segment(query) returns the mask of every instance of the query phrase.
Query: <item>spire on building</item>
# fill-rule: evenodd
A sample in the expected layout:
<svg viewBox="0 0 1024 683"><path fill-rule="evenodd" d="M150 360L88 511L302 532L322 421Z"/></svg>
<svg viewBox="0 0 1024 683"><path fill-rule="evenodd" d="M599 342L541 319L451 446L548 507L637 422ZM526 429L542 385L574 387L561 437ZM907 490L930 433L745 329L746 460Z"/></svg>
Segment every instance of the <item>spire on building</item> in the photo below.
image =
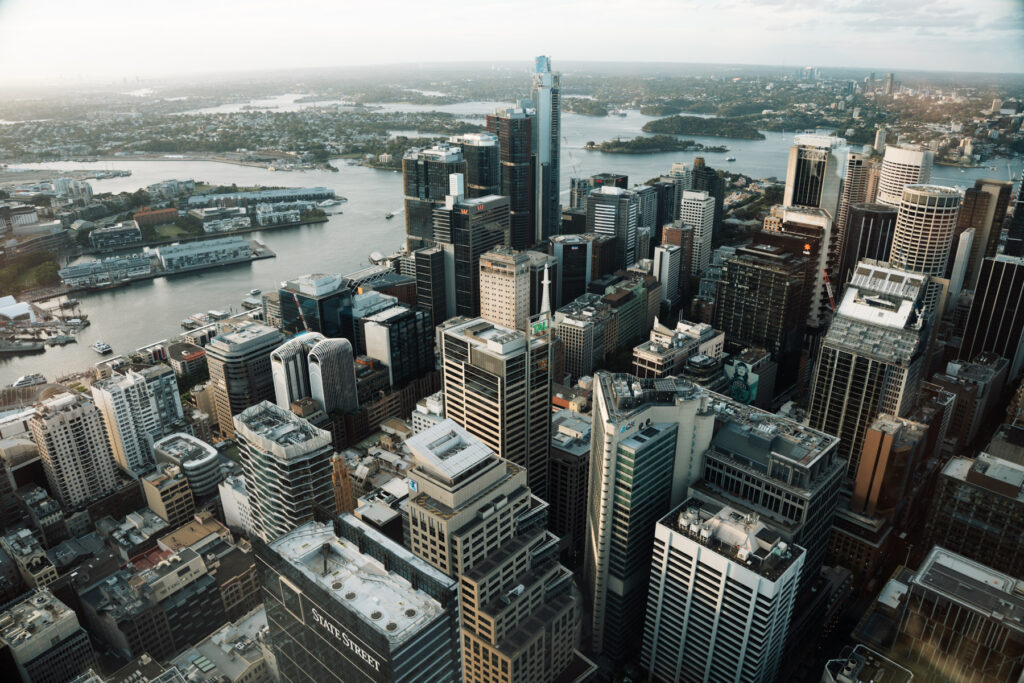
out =
<svg viewBox="0 0 1024 683"><path fill-rule="evenodd" d="M551 282L549 278L549 269L548 265L545 265L544 272L544 277L542 281L543 290L540 311L541 314L546 314L551 312L550 299L550 286Z"/></svg>

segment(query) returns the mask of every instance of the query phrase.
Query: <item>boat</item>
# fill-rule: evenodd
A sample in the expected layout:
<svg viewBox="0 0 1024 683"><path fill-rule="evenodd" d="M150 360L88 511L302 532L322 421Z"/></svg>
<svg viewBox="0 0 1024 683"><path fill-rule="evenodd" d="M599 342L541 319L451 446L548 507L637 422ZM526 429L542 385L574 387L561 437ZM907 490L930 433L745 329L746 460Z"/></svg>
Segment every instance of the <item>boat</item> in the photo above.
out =
<svg viewBox="0 0 1024 683"><path fill-rule="evenodd" d="M0 356L41 353L45 351L44 344L39 342L24 342L8 339L0 339Z"/></svg>
<svg viewBox="0 0 1024 683"><path fill-rule="evenodd" d="M33 373L18 378L14 383L10 385L13 388L17 388L34 386L46 383L46 378L42 375Z"/></svg>
<svg viewBox="0 0 1024 683"><path fill-rule="evenodd" d="M104 342L99 340L93 344L92 344L90 348L100 355L106 355L112 353L112 347Z"/></svg>
<svg viewBox="0 0 1024 683"><path fill-rule="evenodd" d="M731 157L727 157L726 160L728 162L735 162L737 158L729 156Z"/></svg>
<svg viewBox="0 0 1024 683"><path fill-rule="evenodd" d="M250 310L258 309L262 307L262 303L261 299L254 297L248 297L243 299L241 303L243 309Z"/></svg>
<svg viewBox="0 0 1024 683"><path fill-rule="evenodd" d="M254 288L249 291L250 296L258 296L261 294L261 290L257 288Z"/></svg>
<svg viewBox="0 0 1024 683"><path fill-rule="evenodd" d="M318 208L328 208L340 205L343 202L335 198L336 199L327 199L316 203Z"/></svg>
<svg viewBox="0 0 1024 683"><path fill-rule="evenodd" d="M627 111L621 108L617 108L608 112L612 115L620 117L627 117Z"/></svg>
<svg viewBox="0 0 1024 683"><path fill-rule="evenodd" d="M60 304L61 308L72 308L79 305L80 302L76 299L68 299Z"/></svg>
<svg viewBox="0 0 1024 683"><path fill-rule="evenodd" d="M58 345L63 346L70 343L76 343L77 339L75 336L59 334L45 340L44 343L51 345Z"/></svg>
<svg viewBox="0 0 1024 683"><path fill-rule="evenodd" d="M393 218L395 214L391 212L390 212L385 215L385 219L389 220Z"/></svg>

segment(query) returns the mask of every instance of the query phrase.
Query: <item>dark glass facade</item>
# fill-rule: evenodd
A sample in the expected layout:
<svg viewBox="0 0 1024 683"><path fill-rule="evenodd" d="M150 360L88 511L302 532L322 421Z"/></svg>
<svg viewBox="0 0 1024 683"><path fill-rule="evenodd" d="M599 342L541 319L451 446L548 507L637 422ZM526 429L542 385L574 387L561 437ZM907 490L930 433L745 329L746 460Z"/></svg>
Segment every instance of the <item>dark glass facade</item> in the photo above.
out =
<svg viewBox="0 0 1024 683"><path fill-rule="evenodd" d="M880 261L888 261L896 222L897 210L887 205L870 203L855 203L850 205L840 265L839 282L832 285L843 287L848 280L856 263L863 259L872 259Z"/></svg>
<svg viewBox="0 0 1024 683"><path fill-rule="evenodd" d="M356 544L360 552L381 562L390 574L400 576L442 604L443 611L401 642L393 643L389 637L355 613L324 584L314 581L285 558L258 540L254 543L272 645L282 681L290 682L385 683L397 682L447 683L461 680L457 585L436 572L425 572L416 566L420 561L383 535L359 523L348 522L346 516L334 521L335 533L346 542Z"/></svg>
<svg viewBox="0 0 1024 683"><path fill-rule="evenodd" d="M533 241L534 219L534 184L535 162L532 146L532 118L524 114L516 114L514 110L505 115L487 115L487 130L498 136L500 152L501 178L501 195L509 198L510 246L520 250L530 247Z"/></svg>

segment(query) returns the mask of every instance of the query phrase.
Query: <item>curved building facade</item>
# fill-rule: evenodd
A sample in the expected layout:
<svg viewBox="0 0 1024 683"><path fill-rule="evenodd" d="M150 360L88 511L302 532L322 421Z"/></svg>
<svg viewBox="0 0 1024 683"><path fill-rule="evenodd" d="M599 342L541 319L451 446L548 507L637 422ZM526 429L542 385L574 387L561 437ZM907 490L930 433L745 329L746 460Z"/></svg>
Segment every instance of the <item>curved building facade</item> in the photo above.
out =
<svg viewBox="0 0 1024 683"><path fill-rule="evenodd" d="M886 146L878 187L877 202L891 206L898 207L901 201L903 188L912 184L924 184L930 181L934 155L933 151L895 146Z"/></svg>
<svg viewBox="0 0 1024 683"><path fill-rule="evenodd" d="M938 277L944 276L954 234L956 229L957 217L962 198L960 192L954 188L940 186L915 184L904 187L899 204L889 261L893 267L917 273Z"/></svg>

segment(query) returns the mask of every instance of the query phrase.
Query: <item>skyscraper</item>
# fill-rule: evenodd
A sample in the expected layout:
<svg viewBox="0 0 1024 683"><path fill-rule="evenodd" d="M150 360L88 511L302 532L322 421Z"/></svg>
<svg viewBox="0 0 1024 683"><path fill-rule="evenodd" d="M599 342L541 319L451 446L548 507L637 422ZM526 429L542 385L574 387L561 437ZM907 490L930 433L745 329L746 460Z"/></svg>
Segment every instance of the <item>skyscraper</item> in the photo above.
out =
<svg viewBox="0 0 1024 683"><path fill-rule="evenodd" d="M536 224L534 217L536 212L535 201L535 167L533 129L536 122L535 110L521 107L499 109L487 116L487 131L498 136L501 171L501 188L500 195L508 198L509 216L509 245L517 249L527 249L533 244Z"/></svg>
<svg viewBox="0 0 1024 683"><path fill-rule="evenodd" d="M965 328L960 357L973 359L985 351L993 352L1010 361L1008 376L1011 380L1019 377L1024 366L1024 301L1021 294L1024 290L1024 258L1001 255L982 260L978 281Z"/></svg>
<svg viewBox="0 0 1024 683"><path fill-rule="evenodd" d="M272 351L270 355L271 367L277 406L289 411L292 402L312 395L310 383L308 357L310 349L317 343L325 339L324 335L314 332L308 332L296 336Z"/></svg>
<svg viewBox="0 0 1024 683"><path fill-rule="evenodd" d="M1005 245L1005 254L1012 256L1024 256L1024 171L1022 170L1020 182L1014 203L1012 217L1007 232L1007 239Z"/></svg>
<svg viewBox="0 0 1024 683"><path fill-rule="evenodd" d="M234 432L241 451L254 531L261 540L269 542L313 518L315 506L333 509L332 468L329 457L332 450L330 434L309 424L306 420L267 401L246 409L234 418Z"/></svg>
<svg viewBox="0 0 1024 683"><path fill-rule="evenodd" d="M828 211L822 208L777 206L772 208L773 220L765 219L765 231L754 235L753 244L767 243L785 248L794 255L806 257L810 262L805 291L807 299L807 328L818 329L826 318L830 300L828 290L825 284L826 274L834 277L838 267L834 223ZM791 239L773 239L780 235L786 236Z"/></svg>
<svg viewBox="0 0 1024 683"><path fill-rule="evenodd" d="M854 203L849 206L842 246L839 275L833 286L844 287L855 265L862 259L868 259L888 262L897 214L897 209L884 204L866 203Z"/></svg>
<svg viewBox="0 0 1024 683"><path fill-rule="evenodd" d="M480 317L494 323L511 329L524 330L530 317L530 269L531 259L528 252L522 252L506 247L498 247L482 255L479 262L480 274Z"/></svg>
<svg viewBox="0 0 1024 683"><path fill-rule="evenodd" d="M927 318L922 317L921 306L928 280L927 276L910 274L877 262L863 261L857 265L823 341L812 385L809 407L809 426L840 438L839 457L848 463L846 477L852 480L856 475L864 437L869 426L880 413L901 417L914 405L925 366L925 354L930 326Z"/></svg>
<svg viewBox="0 0 1024 683"><path fill-rule="evenodd" d="M876 199L877 203L898 207L901 203L904 186L915 184L927 184L930 180L934 156L934 152L910 146L900 146L886 145Z"/></svg>
<svg viewBox="0 0 1024 683"><path fill-rule="evenodd" d="M651 576L642 654L643 666L653 680L693 683L704 681L771 681L776 679L793 611L798 582L807 555L803 548L783 542L779 533L755 515L745 515L730 507L689 499L657 522L651 564Z"/></svg>
<svg viewBox="0 0 1024 683"><path fill-rule="evenodd" d="M797 135L794 139L794 144L790 148L784 197L784 206L818 208L826 211L834 221L837 215L842 182L842 166L834 149L845 146L845 139L815 135Z"/></svg>
<svg viewBox="0 0 1024 683"><path fill-rule="evenodd" d="M501 176L500 149L497 136L489 133L467 133L449 138L449 144L459 147L462 151L466 164L466 195L471 198L501 194Z"/></svg>
<svg viewBox="0 0 1024 683"><path fill-rule="evenodd" d="M709 265L710 261L715 214L715 199L706 191L683 191L680 206L680 221L693 227L691 254L689 269L690 278L695 280L700 278Z"/></svg>
<svg viewBox="0 0 1024 683"><path fill-rule="evenodd" d="M417 306L429 313L432 326L436 326L453 315L455 310L454 271L454 252L437 246L416 250L413 255L416 270Z"/></svg>
<svg viewBox="0 0 1024 683"><path fill-rule="evenodd" d="M234 436L234 416L252 405L275 398L270 353L284 341L284 335L276 329L256 323L245 323L237 326L231 331L213 338L206 348L210 376L219 428L222 435L230 438Z"/></svg>
<svg viewBox="0 0 1024 683"><path fill-rule="evenodd" d="M851 205L868 201L869 180L870 170L874 167L866 155L854 152L847 152L845 163L845 173L841 183L841 188L838 205L833 224L835 251L840 255L836 258L837 262L841 261L844 252Z"/></svg>
<svg viewBox="0 0 1024 683"><path fill-rule="evenodd" d="M457 317L446 322L440 329L445 406L446 415L481 440L501 457L527 469L529 486L539 497L546 494L551 412L550 339L545 321L530 324L524 331L501 327L480 318L472 319Z"/></svg>
<svg viewBox="0 0 1024 683"><path fill-rule="evenodd" d="M550 239L549 250L559 266L556 270L555 289L558 294L558 299L555 303L556 308L566 304L586 292L592 274L593 240L584 235L558 235Z"/></svg>
<svg viewBox="0 0 1024 683"><path fill-rule="evenodd" d="M957 234L971 227L975 230L963 288L973 291L977 284L983 259L996 255L999 242L1012 188L1012 182L987 179L976 180L974 188L968 188L964 194L957 221Z"/></svg>
<svg viewBox="0 0 1024 683"><path fill-rule="evenodd" d="M173 371L167 366L160 366L145 374L130 369L125 375L116 375L94 383L91 389L96 406L102 415L115 460L122 469L136 477L150 470L155 463L152 448L152 442L183 426L183 413ZM172 387L168 393L167 383Z"/></svg>
<svg viewBox="0 0 1024 683"><path fill-rule="evenodd" d="M682 251L680 247L671 245L658 245L654 250L654 275L662 285L661 291L662 300L671 310L678 306L680 296L679 283L681 256Z"/></svg>
<svg viewBox="0 0 1024 683"><path fill-rule="evenodd" d="M648 380L600 371L595 374L584 575L585 599L589 602L591 650L617 661L627 655L631 646L639 645L647 596L647 582L656 521L685 499L688 487L701 477L702 455L710 443L715 422L706 391L685 380L674 378Z"/></svg>
<svg viewBox="0 0 1024 683"><path fill-rule="evenodd" d="M498 457L486 444L449 418L405 441L414 458L409 475L411 493L409 507L410 543L413 553L460 583L463 673L468 683L490 683L498 680L513 683L546 683L556 680L573 662L576 621L579 607L573 593L572 574L557 562L558 538L546 530L548 505L529 489L524 467Z"/></svg>
<svg viewBox="0 0 1024 683"><path fill-rule="evenodd" d="M358 409L358 396L355 377L353 347L347 339L325 339L318 342L310 349L308 357L311 395L325 415L336 412L347 413Z"/></svg>
<svg viewBox="0 0 1024 683"><path fill-rule="evenodd" d="M427 313L418 308L401 305L395 305L366 318L363 323L367 355L383 362L386 366L392 388L398 389L423 376L435 369L434 336Z"/></svg>
<svg viewBox="0 0 1024 683"><path fill-rule="evenodd" d="M83 397L69 393L62 393L40 402L29 420L29 426L51 491L64 508L71 509L112 492L119 487L114 458L105 433L102 416L94 404Z"/></svg>
<svg viewBox="0 0 1024 683"><path fill-rule="evenodd" d="M316 332L328 337L352 336L351 329L346 323L343 310L351 305L351 299L354 293L351 283L339 274L313 273L282 282L278 292L278 297L282 328L294 332Z"/></svg>
<svg viewBox="0 0 1024 683"><path fill-rule="evenodd" d="M551 61L549 56L537 56L534 62L533 83L531 95L536 116L532 132L533 148L536 159L535 219L537 224L530 244L540 244L550 237L559 233L561 216L560 205L560 169L561 113L560 74L551 72Z"/></svg>
<svg viewBox="0 0 1024 683"><path fill-rule="evenodd" d="M939 307L943 292L948 286L948 281L939 282L945 275L949 255L953 242L961 199L959 191L954 188L929 185L907 185L904 189L899 204L889 261L892 267L909 272L931 276L923 304L925 315L934 315L937 320L942 312Z"/></svg>
<svg viewBox="0 0 1024 683"><path fill-rule="evenodd" d="M330 522L310 521L290 529L272 543L255 542L270 642L282 679L299 683L376 683L380 681L456 683L461 680L458 584L354 516L344 513Z"/></svg>
<svg viewBox="0 0 1024 683"><path fill-rule="evenodd" d="M452 179L453 189L444 206L435 209L433 218L435 235L439 241L451 246L452 281L454 288L454 301L455 315L479 316L480 275L479 262L482 255L496 246L509 244L512 217L510 213L510 197L491 195L470 200L463 196L458 175ZM433 323L438 324L444 321L434 319Z"/></svg>
<svg viewBox="0 0 1024 683"><path fill-rule="evenodd" d="M764 348L770 352L779 366L778 385L780 389L791 386L797 378L804 327L807 316L808 296L806 285L810 264L805 256L795 256L781 247L764 244L736 249L735 255L724 261L713 318L713 328L723 330L729 338L743 345Z"/></svg>
<svg viewBox="0 0 1024 683"><path fill-rule="evenodd" d="M460 147L442 144L426 149L409 149L403 158L402 166L406 224L407 243L411 251L434 243L434 224L432 214L433 210L443 205L449 192L449 175L466 173L466 162Z"/></svg>
<svg viewBox="0 0 1024 683"><path fill-rule="evenodd" d="M704 157L695 157L690 176L690 187L684 189L691 189L697 191L705 191L715 199L715 215L713 233L714 237L718 237L721 233L724 208L725 183L716 170L706 165Z"/></svg>
<svg viewBox="0 0 1024 683"><path fill-rule="evenodd" d="M640 258L638 251L639 203L636 194L630 190L612 186L604 185L591 191L587 199L587 232L615 237L615 268L620 269L628 269Z"/></svg>

